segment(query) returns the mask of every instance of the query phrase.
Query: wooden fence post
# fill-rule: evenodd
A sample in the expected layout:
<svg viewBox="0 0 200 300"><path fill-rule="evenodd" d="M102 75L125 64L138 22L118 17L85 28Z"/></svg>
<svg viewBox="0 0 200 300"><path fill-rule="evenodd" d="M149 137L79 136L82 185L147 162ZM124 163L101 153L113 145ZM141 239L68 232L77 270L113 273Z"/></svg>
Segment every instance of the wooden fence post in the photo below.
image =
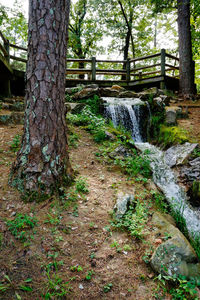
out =
<svg viewBox="0 0 200 300"><path fill-rule="evenodd" d="M7 42L4 41L4 47L7 52L8 55L6 57L7 62L10 63L10 49L9 40L5 41Z"/></svg>
<svg viewBox="0 0 200 300"><path fill-rule="evenodd" d="M166 51L165 49L161 49L161 76L165 76L166 74L166 70L165 66L166 60ZM166 88L165 83L165 81L162 81L160 85L161 90L162 89L165 89Z"/></svg>
<svg viewBox="0 0 200 300"><path fill-rule="evenodd" d="M96 81L96 57L92 57L92 66L91 64L92 70L92 81Z"/></svg>
<svg viewBox="0 0 200 300"><path fill-rule="evenodd" d="M129 83L130 79L130 58L127 58L126 65L126 81L128 81Z"/></svg>

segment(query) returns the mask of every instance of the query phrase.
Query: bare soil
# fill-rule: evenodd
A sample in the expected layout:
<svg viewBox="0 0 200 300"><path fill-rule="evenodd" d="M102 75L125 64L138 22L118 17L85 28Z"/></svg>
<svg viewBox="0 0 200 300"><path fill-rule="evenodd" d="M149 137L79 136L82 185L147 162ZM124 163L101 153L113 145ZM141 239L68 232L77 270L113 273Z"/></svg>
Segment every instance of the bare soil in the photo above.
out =
<svg viewBox="0 0 200 300"><path fill-rule="evenodd" d="M0 141L0 164L1 168L0 187L0 229L2 236L0 258L0 283L8 286L7 292L0 293L0 299L17 299L17 294L23 299L43 299L48 289L49 279L44 267L55 261L62 261L62 265L52 268L49 274L51 279L55 274L65 281L69 281L71 288L66 298L54 296L50 299L156 299L157 282L152 279L154 275L150 267L145 264L142 258L149 246L145 241L138 241L126 233L109 230L110 213L113 209L117 190L133 193L143 188L139 185L133 186L122 173L99 162L95 154L99 149L93 141L91 136L83 130L76 128L80 138L78 148L70 150L70 158L72 166L79 174L85 178L89 186L89 193L84 197L80 196L75 206L64 209L59 204L57 199L50 199L40 203L23 203L17 191L11 188L8 184L9 170L12 162L15 158L15 154L10 151L10 142L16 134L22 133L22 126L2 126L0 130L1 134ZM6 224L6 220L11 220L19 213L33 215L38 219L38 225L32 239L26 244L18 240L9 232ZM21 291L20 287L28 277L33 281L28 285L32 288L32 292ZM90 269L94 272L89 282L84 278ZM71 271L70 266L82 266L83 271ZM114 241L122 249L118 254L116 247L111 247ZM147 235L151 234L150 222L146 227ZM123 251L124 245L130 245L130 251ZM110 291L106 292L104 286L112 284ZM48 214L52 216L52 223L45 223L48 219ZM60 221L56 225L53 221L58 215ZM4 276L9 276L11 283Z"/></svg>

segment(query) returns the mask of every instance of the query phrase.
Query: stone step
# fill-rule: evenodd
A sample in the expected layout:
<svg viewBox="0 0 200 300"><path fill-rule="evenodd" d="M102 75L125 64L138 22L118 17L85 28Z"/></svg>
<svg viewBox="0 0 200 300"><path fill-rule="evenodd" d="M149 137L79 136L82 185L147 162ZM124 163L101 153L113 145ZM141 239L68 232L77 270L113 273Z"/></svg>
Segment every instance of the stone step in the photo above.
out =
<svg viewBox="0 0 200 300"><path fill-rule="evenodd" d="M13 112L6 110L1 110L0 113L0 125L8 125L13 124L17 125L19 124L23 124L24 116L24 112Z"/></svg>

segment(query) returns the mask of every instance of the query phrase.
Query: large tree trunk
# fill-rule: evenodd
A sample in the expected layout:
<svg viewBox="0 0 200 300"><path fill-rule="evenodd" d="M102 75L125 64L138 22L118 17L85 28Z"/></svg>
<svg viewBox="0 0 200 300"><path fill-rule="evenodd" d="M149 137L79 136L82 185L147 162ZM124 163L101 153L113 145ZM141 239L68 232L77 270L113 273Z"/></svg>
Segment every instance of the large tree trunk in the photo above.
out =
<svg viewBox="0 0 200 300"><path fill-rule="evenodd" d="M184 97L189 98L195 93L194 76L194 64L192 60L192 49L191 40L190 17L190 0L177 0L178 6L178 22L179 42L179 46L180 68L180 92Z"/></svg>
<svg viewBox="0 0 200 300"><path fill-rule="evenodd" d="M69 161L67 151L67 132L65 116L65 107L64 103L65 91L66 56L67 28L69 12L69 0L62 1L52 0L29 0L29 36L27 74L26 105L24 127L24 131L21 148L18 153L16 162L13 164L11 172L11 184L22 191L33 192L51 193L54 188L69 179Z"/></svg>

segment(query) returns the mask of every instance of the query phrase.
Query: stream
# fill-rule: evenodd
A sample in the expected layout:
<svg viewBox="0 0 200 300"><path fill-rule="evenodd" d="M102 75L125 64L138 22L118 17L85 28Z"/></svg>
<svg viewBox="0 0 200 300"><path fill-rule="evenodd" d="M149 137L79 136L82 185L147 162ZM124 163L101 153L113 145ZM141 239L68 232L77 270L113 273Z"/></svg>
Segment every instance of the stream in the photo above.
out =
<svg viewBox="0 0 200 300"><path fill-rule="evenodd" d="M187 195L183 188L177 182L176 176L172 169L168 166L165 160L165 152L161 151L158 147L152 145L146 142L147 130L148 125L146 128L146 132L144 132L144 128L142 128L142 123L145 123L143 113L145 106L148 111L148 119L146 123L149 124L150 112L149 106L144 102L139 99L123 98L122 99L116 98L110 98L104 97L103 99L105 103L105 117L112 119L114 126L121 124L128 130L130 130L136 147L147 156L150 161L150 165L152 169L154 182L164 194L168 202L175 213L179 213L184 218L186 227L190 238L195 238L200 232L200 216L198 210L194 208L189 204Z"/></svg>

